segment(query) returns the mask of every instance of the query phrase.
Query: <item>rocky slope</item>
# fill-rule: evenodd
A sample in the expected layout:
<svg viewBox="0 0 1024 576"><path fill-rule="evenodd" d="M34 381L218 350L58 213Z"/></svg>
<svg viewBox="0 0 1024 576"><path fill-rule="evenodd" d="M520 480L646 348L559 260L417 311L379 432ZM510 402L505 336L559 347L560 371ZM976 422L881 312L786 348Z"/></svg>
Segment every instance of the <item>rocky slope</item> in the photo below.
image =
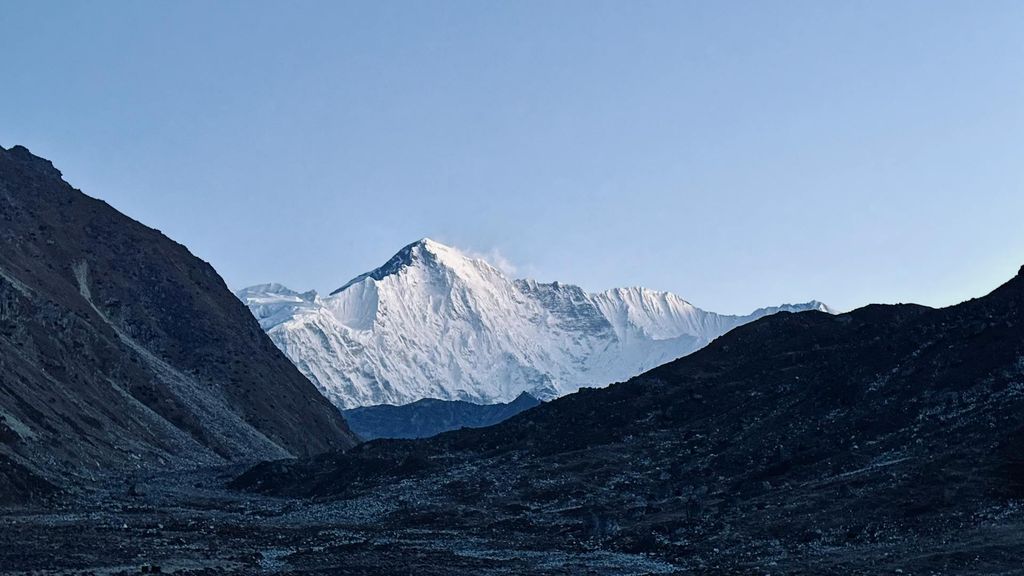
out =
<svg viewBox="0 0 1024 576"><path fill-rule="evenodd" d="M278 284L255 286L238 292L276 344L336 405L343 408L379 404L403 404L426 398L488 403L509 402L525 391L542 400L575 391L582 385L602 385L622 380L694 351L736 326L778 311L830 310L819 302L757 310L748 316L721 315L699 309L673 294L639 288L617 289L591 295L575 285L509 279L484 260L469 257L454 249L425 238L404 248L380 268L359 276L324 298L313 292L298 293Z"/></svg>
<svg viewBox="0 0 1024 576"><path fill-rule="evenodd" d="M432 399L424 399L404 405L381 405L361 407L345 410L343 414L350 427L361 439L368 440L382 438L424 438L465 427L478 428L494 425L540 404L538 400L524 392L512 402L480 405L464 401L451 401Z"/></svg>
<svg viewBox="0 0 1024 576"><path fill-rule="evenodd" d="M373 441L346 453L259 465L235 481L235 487L271 494L336 498L338 507L388 506L378 529L454 534L461 541L521 546L520 558L539 550L650 554L683 573L904 574L1010 574L1019 572L1024 543L1018 536L1024 523L1024 267L1016 277L987 296L941 310L912 305L874 305L836 316L815 312L773 315L736 329L696 353L606 389L588 389L547 403L490 428L452 432L420 441ZM406 499L390 507L380 496L399 484Z"/></svg>
<svg viewBox="0 0 1024 576"><path fill-rule="evenodd" d="M90 479L107 473L157 466L165 468L303 455L351 446L355 439L338 413L272 344L246 309L236 300L212 267L190 254L186 248L66 184L51 163L18 146L0 150L0 486L23 486L23 494L44 490L26 477L44 477L59 483L71 479Z"/></svg>

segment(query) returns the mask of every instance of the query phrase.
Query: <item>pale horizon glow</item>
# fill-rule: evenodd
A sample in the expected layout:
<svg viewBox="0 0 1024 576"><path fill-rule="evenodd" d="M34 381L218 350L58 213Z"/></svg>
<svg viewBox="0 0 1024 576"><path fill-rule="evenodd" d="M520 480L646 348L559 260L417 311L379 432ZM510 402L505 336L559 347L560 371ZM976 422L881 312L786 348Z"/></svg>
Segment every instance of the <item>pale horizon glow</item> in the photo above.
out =
<svg viewBox="0 0 1024 576"><path fill-rule="evenodd" d="M489 260L513 276L576 284L591 292L630 285L669 291L708 311L745 314L759 307L817 299L843 311L874 302L913 302L940 307L984 294L1015 275L1024 258L1024 3L908 1L896 3L750 2L298 2L8 2L0 12L0 103L0 146L20 144L53 161L71 184L163 232L215 266L232 289L268 282L325 293L378 266L408 243L425 236Z"/></svg>

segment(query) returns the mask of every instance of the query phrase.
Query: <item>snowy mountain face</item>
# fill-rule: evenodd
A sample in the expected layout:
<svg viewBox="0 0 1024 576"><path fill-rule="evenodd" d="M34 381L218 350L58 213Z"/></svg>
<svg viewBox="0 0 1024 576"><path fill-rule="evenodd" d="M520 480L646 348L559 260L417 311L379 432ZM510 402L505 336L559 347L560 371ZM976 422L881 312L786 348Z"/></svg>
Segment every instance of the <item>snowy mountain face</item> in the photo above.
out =
<svg viewBox="0 0 1024 576"><path fill-rule="evenodd" d="M380 404L404 404L425 398L491 403L511 401L524 391L542 400L575 391L583 386L600 386L623 380L694 351L736 326L779 311L831 310L820 302L761 309L747 316L721 315L699 309L674 294L639 288L615 289L591 295L575 285L509 279L485 260L468 257L457 250L425 238L404 248L380 268L357 277L324 298L313 292L299 293L277 284L254 286L238 292L275 344L340 408Z"/></svg>

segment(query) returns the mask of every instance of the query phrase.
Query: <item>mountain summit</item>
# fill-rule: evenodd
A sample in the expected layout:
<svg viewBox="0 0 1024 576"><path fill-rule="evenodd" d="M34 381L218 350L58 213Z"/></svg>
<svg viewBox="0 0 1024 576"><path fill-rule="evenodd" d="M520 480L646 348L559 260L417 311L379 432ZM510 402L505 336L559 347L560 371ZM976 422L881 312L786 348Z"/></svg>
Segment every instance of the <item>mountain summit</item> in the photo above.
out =
<svg viewBox="0 0 1024 576"><path fill-rule="evenodd" d="M696 350L736 326L777 311L830 310L819 302L762 309L746 316L721 315L699 309L674 294L639 288L614 289L592 295L575 285L510 279L488 262L427 238L403 248L379 268L358 276L324 298L313 292L300 293L276 284L254 286L237 292L278 347L338 406L344 408L377 404L403 404L426 398L490 403L511 401L524 391L542 400L575 391L582 386L598 386L625 379Z"/></svg>
<svg viewBox="0 0 1024 576"><path fill-rule="evenodd" d="M404 247L382 266L370 272L362 274L351 280L341 287L333 291L331 295L338 294L353 285L363 281L368 277L378 281L382 280L387 276L401 272L404 268L421 263L427 265L431 263L456 268L468 258L454 249L428 238L424 238ZM488 262L478 259L472 262L490 267Z"/></svg>

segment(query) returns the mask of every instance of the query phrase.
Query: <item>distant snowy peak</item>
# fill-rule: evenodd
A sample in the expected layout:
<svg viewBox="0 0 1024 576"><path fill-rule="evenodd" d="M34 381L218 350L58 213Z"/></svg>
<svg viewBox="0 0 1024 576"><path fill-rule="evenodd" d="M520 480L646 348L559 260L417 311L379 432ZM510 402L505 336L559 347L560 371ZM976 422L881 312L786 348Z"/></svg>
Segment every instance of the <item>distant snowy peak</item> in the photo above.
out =
<svg viewBox="0 0 1024 576"><path fill-rule="evenodd" d="M331 293L331 297L346 290L352 286L363 282L368 279L379 281L396 274L411 266L440 267L449 269L452 273L463 276L484 270L487 274L500 272L485 260L471 258L457 250L428 238L424 238L404 247L383 265L375 270L359 275Z"/></svg>
<svg viewBox="0 0 1024 576"><path fill-rule="evenodd" d="M812 300L808 302L800 304L785 304L778 306L758 309L751 315L756 315L763 316L773 314L779 312L801 312L809 310L814 310L831 314L839 314L840 311L816 300Z"/></svg>
<svg viewBox="0 0 1024 576"><path fill-rule="evenodd" d="M319 305L319 298L315 290L302 293L292 290L281 284L275 283L269 283L249 287L236 292L237 296L247 305L260 324L264 331L268 331L280 323L287 321L304 311L315 311Z"/></svg>
<svg viewBox="0 0 1024 576"><path fill-rule="evenodd" d="M337 405L342 408L383 403L403 404L426 398L490 403L511 401L524 391L543 399L575 391L582 386L598 386L625 379L696 350L738 325L778 311L831 310L819 302L760 309L747 316L722 315L701 310L673 293L628 287L592 294L575 285L510 279L488 262L426 238L403 248L381 267L356 277L324 298L311 291L300 293L275 283L255 286L237 292L278 347Z"/></svg>

